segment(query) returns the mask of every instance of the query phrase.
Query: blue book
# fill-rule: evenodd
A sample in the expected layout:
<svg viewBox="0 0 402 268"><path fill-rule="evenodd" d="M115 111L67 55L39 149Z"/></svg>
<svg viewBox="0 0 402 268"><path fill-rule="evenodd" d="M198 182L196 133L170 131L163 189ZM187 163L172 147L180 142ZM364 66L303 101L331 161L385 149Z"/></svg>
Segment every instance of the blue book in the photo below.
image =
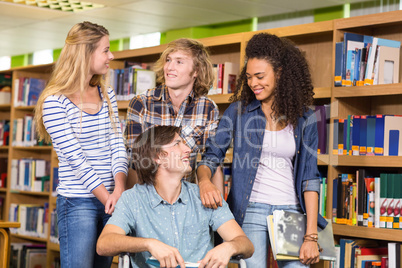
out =
<svg viewBox="0 0 402 268"><path fill-rule="evenodd" d="M366 155L367 151L367 116L363 115L362 115L360 120L359 147L359 154L362 155Z"/></svg>
<svg viewBox="0 0 402 268"><path fill-rule="evenodd" d="M345 268L345 245L348 244L352 243L355 241L350 239L345 239L341 238L340 241L340 262L339 267L341 268ZM350 265L347 266L350 267Z"/></svg>
<svg viewBox="0 0 402 268"><path fill-rule="evenodd" d="M332 154L334 155L338 155L338 133L339 123L339 119L334 119L333 134L333 150Z"/></svg>
<svg viewBox="0 0 402 268"><path fill-rule="evenodd" d="M352 143L352 155L359 155L360 136L360 116L358 115L354 115L353 118L353 124Z"/></svg>
<svg viewBox="0 0 402 268"><path fill-rule="evenodd" d="M345 146L344 141L344 125L345 120L343 119L339 119L338 126L338 155L343 155L344 153Z"/></svg>
<svg viewBox="0 0 402 268"><path fill-rule="evenodd" d="M375 143L375 132L376 116L367 116L367 142L366 155L374 155Z"/></svg>
<svg viewBox="0 0 402 268"><path fill-rule="evenodd" d="M398 156L399 150L399 140L400 134L399 130L390 130L389 133L389 156Z"/></svg>
<svg viewBox="0 0 402 268"><path fill-rule="evenodd" d="M151 257L146 260L146 263L155 267L161 267L159 262L156 258L152 257ZM199 263L195 263L185 262L186 268L190 268L199 267ZM176 268L180 268L179 264Z"/></svg>
<svg viewBox="0 0 402 268"><path fill-rule="evenodd" d="M42 79L30 78L29 81L29 90L27 102L27 105L31 106L36 105L39 97L41 93L44 89L46 85L46 81Z"/></svg>
<svg viewBox="0 0 402 268"><path fill-rule="evenodd" d="M374 151L375 155L384 155L384 119L386 115L376 115L375 128L375 146Z"/></svg>
<svg viewBox="0 0 402 268"><path fill-rule="evenodd" d="M347 119L344 120L343 133L343 150L342 154L345 155L349 154L348 153L348 149L349 151L348 146L349 145L348 138L348 130L349 120Z"/></svg>
<svg viewBox="0 0 402 268"><path fill-rule="evenodd" d="M337 213L338 193L338 182L339 178L338 177L333 179L333 195L332 212L332 220L335 224L336 222L337 217Z"/></svg>
<svg viewBox="0 0 402 268"><path fill-rule="evenodd" d="M343 47L344 43L342 42L337 42L335 48L335 69L334 86L342 86L342 78L343 60Z"/></svg>

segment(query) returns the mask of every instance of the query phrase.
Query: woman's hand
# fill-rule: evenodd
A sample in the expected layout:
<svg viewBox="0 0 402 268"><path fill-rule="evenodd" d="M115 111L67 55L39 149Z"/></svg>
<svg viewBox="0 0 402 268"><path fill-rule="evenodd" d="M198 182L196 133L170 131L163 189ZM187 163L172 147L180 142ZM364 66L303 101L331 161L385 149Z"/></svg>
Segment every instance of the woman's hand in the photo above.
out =
<svg viewBox="0 0 402 268"><path fill-rule="evenodd" d="M122 193L123 193L124 189L119 188L115 188L115 189L112 194L109 195L107 200L105 204L105 213L112 215L113 212L116 204Z"/></svg>
<svg viewBox="0 0 402 268"><path fill-rule="evenodd" d="M306 265L314 264L319 262L319 250L317 242L313 241L304 241L304 242L301 247L299 256L300 262Z"/></svg>

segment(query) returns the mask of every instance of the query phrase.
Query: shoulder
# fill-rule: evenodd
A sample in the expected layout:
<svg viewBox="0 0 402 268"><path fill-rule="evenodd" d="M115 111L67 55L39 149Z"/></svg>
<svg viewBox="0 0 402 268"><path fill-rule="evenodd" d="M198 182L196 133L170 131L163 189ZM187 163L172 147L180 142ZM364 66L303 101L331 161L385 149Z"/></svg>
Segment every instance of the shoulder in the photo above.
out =
<svg viewBox="0 0 402 268"><path fill-rule="evenodd" d="M218 111L218 107L215 102L206 95L201 95L203 96L195 97L193 101L195 102L197 106L201 106L205 108L210 111Z"/></svg>
<svg viewBox="0 0 402 268"><path fill-rule="evenodd" d="M65 107L65 103L69 100L63 95L51 95L47 97L46 98L43 105L45 109L46 108L56 108L56 107L60 108Z"/></svg>

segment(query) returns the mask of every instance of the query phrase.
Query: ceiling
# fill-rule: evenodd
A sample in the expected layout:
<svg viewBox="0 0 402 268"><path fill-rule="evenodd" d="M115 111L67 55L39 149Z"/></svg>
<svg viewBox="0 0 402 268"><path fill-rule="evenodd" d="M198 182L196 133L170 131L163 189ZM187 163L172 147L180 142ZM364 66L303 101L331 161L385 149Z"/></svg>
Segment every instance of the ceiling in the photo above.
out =
<svg viewBox="0 0 402 268"><path fill-rule="evenodd" d="M46 49L54 49L63 47L65 38L68 31L74 24L86 20L103 25L109 30L111 40L130 37L135 35L156 32L164 32L170 30L242 20L254 17L261 17L325 7L335 6L355 2L362 2L366 0L282 0L278 1L266 0L88 0L92 2L105 5L103 8L77 13L59 11L11 3L13 0L9 2L0 2L0 57L24 54Z"/></svg>

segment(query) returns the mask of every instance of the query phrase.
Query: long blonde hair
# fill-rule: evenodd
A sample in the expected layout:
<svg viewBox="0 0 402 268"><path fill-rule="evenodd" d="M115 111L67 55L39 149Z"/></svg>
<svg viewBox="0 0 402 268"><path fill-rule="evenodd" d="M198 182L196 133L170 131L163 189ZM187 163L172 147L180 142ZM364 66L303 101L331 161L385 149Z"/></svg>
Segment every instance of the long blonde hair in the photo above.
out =
<svg viewBox="0 0 402 268"><path fill-rule="evenodd" d="M87 86L85 82L90 69L90 64L92 55L102 37L110 35L108 30L102 26L90 22L84 21L73 26L69 32L59 58L55 65L47 85L39 97L35 110L35 122L39 140L44 140L50 143L50 137L45 128L43 121L43 105L46 98L53 95L70 95L80 90L81 101L82 103L83 93ZM115 130L116 127L112 105L107 92L107 88L105 84L105 79L103 75L93 75L89 83L90 86L99 86L102 94L106 100L109 108L109 117Z"/></svg>

